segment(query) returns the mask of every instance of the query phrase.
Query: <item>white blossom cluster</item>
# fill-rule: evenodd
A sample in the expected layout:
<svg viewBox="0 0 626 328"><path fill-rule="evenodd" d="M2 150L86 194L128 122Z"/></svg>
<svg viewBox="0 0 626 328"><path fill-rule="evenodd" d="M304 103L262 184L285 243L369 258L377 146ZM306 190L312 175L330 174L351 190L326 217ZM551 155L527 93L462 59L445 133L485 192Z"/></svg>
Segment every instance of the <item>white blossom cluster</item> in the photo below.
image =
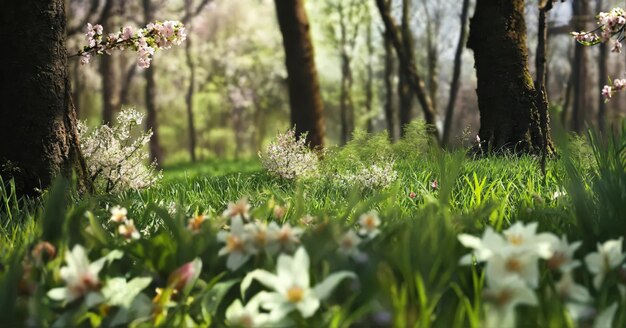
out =
<svg viewBox="0 0 626 328"><path fill-rule="evenodd" d="M463 233L457 237L461 243L474 251L461 259L460 264L485 263L486 280L488 288L483 291L486 302L486 318L488 327L507 327L514 326L515 318L515 308L519 305L540 305L535 292L540 286L539 282L541 273L539 269L539 260L544 260L547 267L555 272L560 272L560 280L556 282L555 289L558 295L565 303L569 314L574 321L591 317L596 313L594 327L610 327L617 307L617 303L597 311L591 305L593 299L587 288L574 282L573 271L582 264L573 254L581 246L581 242L569 243L566 236L559 238L551 233L536 233L537 223L525 224L518 222L500 234L488 227L481 238ZM621 268L626 257L622 250L622 238L615 240L610 240L597 246L597 251L586 255L584 260L588 270L594 277L593 285L596 290L600 290L608 274ZM626 286L619 284L619 290L626 290Z"/></svg>
<svg viewBox="0 0 626 328"><path fill-rule="evenodd" d="M392 159L389 161L382 161L381 163L373 164L361 168L355 172L350 172L338 173L333 176L333 179L341 184L348 186L359 186L360 188L375 189L383 189L389 186L398 179L398 172L393 168L395 163Z"/></svg>
<svg viewBox="0 0 626 328"><path fill-rule="evenodd" d="M300 243L300 236L304 232L302 228L296 227L292 227L288 222L281 226L274 222L267 223L256 220L250 220L250 216L249 212L250 206L245 198L235 203L230 203L227 210L223 214L224 217L230 220L230 226L228 231L220 231L217 236L218 241L225 244L218 254L220 256L228 255L227 261L226 265L228 269L235 271L248 261L252 256L265 251L270 254L275 254L282 251L292 252ZM193 218L190 222L189 228L193 231L198 224L193 222ZM202 218L201 222L206 219Z"/></svg>
<svg viewBox="0 0 626 328"><path fill-rule="evenodd" d="M306 134L301 135L299 139L296 138L295 129L291 129L284 133L279 133L276 138L264 151L258 154L263 165L269 172L282 178L291 180L303 177L310 177L315 175L318 169L319 160L316 154L307 147L306 142Z"/></svg>
<svg viewBox="0 0 626 328"><path fill-rule="evenodd" d="M144 147L149 141L153 132L142 133L136 138L132 137L134 130L142 125L143 115L133 109L124 109L117 117L117 125L113 127L103 125L90 131L84 123L79 123L79 136L81 140L81 149L86 161L89 176L94 185L96 191L105 192L119 192L131 189L139 189L149 187L160 179L161 173L156 170L156 163L145 165L149 157Z"/></svg>

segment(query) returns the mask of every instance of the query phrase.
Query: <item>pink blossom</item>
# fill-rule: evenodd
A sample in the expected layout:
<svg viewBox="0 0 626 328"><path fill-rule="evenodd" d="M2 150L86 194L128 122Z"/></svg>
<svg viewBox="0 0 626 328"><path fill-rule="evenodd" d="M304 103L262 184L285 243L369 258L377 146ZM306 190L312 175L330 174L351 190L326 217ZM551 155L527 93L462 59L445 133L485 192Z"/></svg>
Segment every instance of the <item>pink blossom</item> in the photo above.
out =
<svg viewBox="0 0 626 328"><path fill-rule="evenodd" d="M616 40L613 45L611 52L621 53L622 45L620 41L618 40Z"/></svg>
<svg viewBox="0 0 626 328"><path fill-rule="evenodd" d="M133 28L130 26L125 26L122 31L122 39L126 41L127 40L131 39L133 35Z"/></svg>
<svg viewBox="0 0 626 328"><path fill-rule="evenodd" d="M88 64L90 60L91 55L88 53L83 53L82 55L81 53L80 63L83 65Z"/></svg>
<svg viewBox="0 0 626 328"><path fill-rule="evenodd" d="M602 90L602 96L606 98L607 100L611 98L612 96L612 87L608 85L605 85Z"/></svg>

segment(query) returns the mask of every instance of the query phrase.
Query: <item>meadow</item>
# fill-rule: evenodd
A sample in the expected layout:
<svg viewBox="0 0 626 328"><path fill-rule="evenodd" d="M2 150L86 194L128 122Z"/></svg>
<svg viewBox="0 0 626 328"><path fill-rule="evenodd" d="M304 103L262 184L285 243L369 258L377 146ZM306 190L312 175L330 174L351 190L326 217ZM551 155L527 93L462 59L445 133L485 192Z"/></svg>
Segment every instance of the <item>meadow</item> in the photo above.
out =
<svg viewBox="0 0 626 328"><path fill-rule="evenodd" d="M25 326L246 327L620 327L626 325L624 289L626 281L622 240L626 227L626 132L603 138L591 131L586 139L560 135L557 139L558 156L548 159L545 176L540 170L540 158L528 155L481 156L468 148L446 152L432 146L417 125L400 142L390 145L385 134L369 135L359 132L347 146L326 150L314 174L288 179L273 175L259 159L208 161L164 167L162 180L147 189L79 196L71 182L59 180L38 199L16 198L11 181L4 181L0 190L0 246L0 322Z"/></svg>

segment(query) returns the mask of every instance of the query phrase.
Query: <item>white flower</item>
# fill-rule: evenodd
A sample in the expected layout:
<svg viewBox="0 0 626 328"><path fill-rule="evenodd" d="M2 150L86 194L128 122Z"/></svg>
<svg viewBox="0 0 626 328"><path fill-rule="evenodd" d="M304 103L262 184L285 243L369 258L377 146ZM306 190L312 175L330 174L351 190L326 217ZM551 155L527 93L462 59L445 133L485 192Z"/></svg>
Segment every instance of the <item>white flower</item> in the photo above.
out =
<svg viewBox="0 0 626 328"><path fill-rule="evenodd" d="M281 250L286 251L291 251L300 244L300 236L304 230L298 227L292 227L289 223L285 223L281 228L276 222L271 222L269 225L269 230L272 235L272 239L267 248L270 253L275 253Z"/></svg>
<svg viewBox="0 0 626 328"><path fill-rule="evenodd" d="M488 289L484 291L485 300L490 303L486 306L486 327L514 327L515 317L515 308L519 305L538 305L537 298L533 291L527 286L527 284L516 276L509 276L509 277L492 286Z"/></svg>
<svg viewBox="0 0 626 328"><path fill-rule="evenodd" d="M584 286L577 284L574 280L571 271L563 274L560 280L556 283L555 287L558 294L561 298L565 300L572 301L580 303L587 303L593 300L588 290Z"/></svg>
<svg viewBox="0 0 626 328"><path fill-rule="evenodd" d="M127 209L119 206L113 206L110 211L111 213L111 217L109 221L117 223L121 223L127 220Z"/></svg>
<svg viewBox="0 0 626 328"><path fill-rule="evenodd" d="M347 256L356 257L360 256L360 252L358 247L362 241L360 237L351 229L342 236L339 241L339 252Z"/></svg>
<svg viewBox="0 0 626 328"><path fill-rule="evenodd" d="M535 253L540 257L544 259L551 258L553 251L552 246L558 243L558 238L550 233L543 233L537 234L536 230L539 223L533 222L526 225L518 221L508 229L502 233L508 243L507 247L517 251L524 251L528 250Z"/></svg>
<svg viewBox="0 0 626 328"><path fill-rule="evenodd" d="M235 300L226 310L225 315L227 321L229 325L237 327L252 328L261 327L266 325L270 315L259 312L259 297L255 295L244 307L239 299Z"/></svg>
<svg viewBox="0 0 626 328"><path fill-rule="evenodd" d="M276 238L276 234L272 231L269 230L267 224L261 222L255 221L256 222L249 223L244 226L244 228L249 239L258 250L265 249L269 245L274 242Z"/></svg>
<svg viewBox="0 0 626 328"><path fill-rule="evenodd" d="M188 220L188 223L187 228L194 233L196 233L200 231L203 223L206 221L206 216L202 214L199 214L192 217Z"/></svg>
<svg viewBox="0 0 626 328"><path fill-rule="evenodd" d="M231 221L232 223L230 228L230 232L220 231L217 235L217 240L226 244L219 252L218 255L221 256L228 254L228 257L226 265L228 269L235 271L245 263L249 259L252 254L256 254L257 250L249 243L249 237L246 232L241 217L236 215Z"/></svg>
<svg viewBox="0 0 626 328"><path fill-rule="evenodd" d="M105 262L105 258L102 258L97 261L90 263L84 248L80 245L75 245L71 251L66 251L65 256L65 262L68 264L60 269L60 277L66 282L66 287L52 289L48 293L48 297L55 300L63 300L71 302L88 294L99 290L100 286L100 282L98 275L102 268Z"/></svg>
<svg viewBox="0 0 626 328"><path fill-rule="evenodd" d="M480 263L489 259L493 256L495 250L503 248L505 244L503 237L495 232L492 228L488 226L483 233L482 239L472 235L466 234L460 234L458 237L459 241L466 247L474 249L472 253L468 254L461 258L460 264L464 265L468 265L472 263L472 256L476 258L476 261Z"/></svg>
<svg viewBox="0 0 626 328"><path fill-rule="evenodd" d="M578 241L570 244L568 243L567 236L563 235L559 241L552 245L553 252L553 256L548 259L547 263L548 267L552 270L559 270L563 273L570 272L581 264L579 260L574 259L574 252L581 246L582 242Z"/></svg>
<svg viewBox="0 0 626 328"><path fill-rule="evenodd" d="M596 289L600 289L605 276L608 272L617 267L623 262L626 256L622 251L622 240L624 239L620 237L619 239L606 241L605 243L597 245L598 252L596 252L589 254L585 257L585 262L590 272L594 275L593 284Z"/></svg>
<svg viewBox="0 0 626 328"><path fill-rule="evenodd" d="M501 253L497 253L488 260L486 267L486 275L490 285L497 284L511 276L516 276L527 283L530 287L535 288L538 286L539 278L538 259L537 255L529 252L524 252L520 253L512 252L505 255Z"/></svg>
<svg viewBox="0 0 626 328"><path fill-rule="evenodd" d="M278 321L294 310L299 311L304 318L310 317L316 312L320 305L320 301L328 297L333 289L344 279L349 277L356 278L354 273L346 271L337 272L330 275L322 282L313 287L310 286L309 268L310 264L309 257L305 249L301 246L293 256L282 254L278 257L276 275L261 269L255 270L246 275L241 284L242 295L247 290L254 279L273 290L273 292L263 292L258 295L261 307L270 311L269 315L270 321Z"/></svg>
<svg viewBox="0 0 626 328"><path fill-rule="evenodd" d="M136 228L134 224L133 220L128 220L122 224L118 227L118 231L120 235L121 235L128 240L136 240L140 238L141 236L139 232Z"/></svg>
<svg viewBox="0 0 626 328"><path fill-rule="evenodd" d="M596 318L594 322L593 328L611 328L615 327L612 324L615 315L618 308L618 303L614 303L608 307L601 312Z"/></svg>
<svg viewBox="0 0 626 328"><path fill-rule="evenodd" d="M359 219L359 223L361 227L359 231L359 234L366 236L369 238L373 238L380 233L379 227L381 223L381 221L376 211L373 210L369 212L361 215Z"/></svg>
<svg viewBox="0 0 626 328"><path fill-rule="evenodd" d="M264 151L259 153L260 160L263 165L269 172L282 178L291 180L303 177L310 177L315 175L317 171L319 162L317 154L310 150L306 143L306 133L297 137L295 133L295 127L284 133L279 133L276 138Z"/></svg>
<svg viewBox="0 0 626 328"><path fill-rule="evenodd" d="M248 203L247 198L243 198L235 203L231 202L228 203L228 207L222 214L224 217L233 219L238 217L246 221L249 217L250 204Z"/></svg>

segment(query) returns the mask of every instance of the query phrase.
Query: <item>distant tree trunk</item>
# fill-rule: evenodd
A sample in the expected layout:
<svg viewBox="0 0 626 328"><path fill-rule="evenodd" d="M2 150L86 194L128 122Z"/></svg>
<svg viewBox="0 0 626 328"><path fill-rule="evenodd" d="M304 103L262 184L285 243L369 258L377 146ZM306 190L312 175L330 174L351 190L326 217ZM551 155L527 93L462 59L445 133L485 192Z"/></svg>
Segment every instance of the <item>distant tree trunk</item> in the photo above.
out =
<svg viewBox="0 0 626 328"><path fill-rule="evenodd" d="M352 100L351 91L353 83L353 78L351 64L351 54L348 53L348 42L349 44L346 18L342 4L340 1L338 10L340 17L339 23L340 31L340 47L341 69L340 107L341 119L341 135L340 144L345 145L350 139L354 131L354 110Z"/></svg>
<svg viewBox="0 0 626 328"><path fill-rule="evenodd" d="M368 133L372 133L374 129L373 126L373 115L374 117L373 108L373 61L374 51L372 37L372 32L371 19L368 19L366 29L366 41L368 58L367 59L367 74L365 90L366 99L365 100L365 106L367 118L366 127Z"/></svg>
<svg viewBox="0 0 626 328"><path fill-rule="evenodd" d="M308 19L305 12L303 0L275 0L278 22L282 33L286 64L288 75L290 104L291 108L291 123L296 126L296 135L307 132L307 141L312 148L323 147L325 131L323 106L314 58L314 50L310 35Z"/></svg>
<svg viewBox="0 0 626 328"><path fill-rule="evenodd" d="M146 110L147 112L145 129L153 132L152 136L149 143L150 161L156 161L157 167L161 167L163 160L163 152L160 144L158 132L157 110L155 100L156 86L154 74L154 58L149 68L145 69L144 76L146 81L145 92L145 98ZM153 10L151 0L143 0L143 6L145 22L146 25L153 20Z"/></svg>
<svg viewBox="0 0 626 328"><path fill-rule="evenodd" d="M436 113L438 106L438 91L439 83L438 70L439 70L437 42L432 39L438 36L439 13L434 13L434 17L432 18L428 8L425 4L426 21L427 25L426 38L427 58L428 80L428 84L429 94L432 101L433 109Z"/></svg>
<svg viewBox="0 0 626 328"><path fill-rule="evenodd" d="M414 58L414 53L406 53L406 47L404 43L409 40L403 36L390 12L390 3L386 0L375 0L385 27L386 36L391 40L400 62L400 66L403 67L407 74L409 83L417 97L422 109L426 123L430 125L430 132L439 142L435 119L435 114L430 97L425 90L424 83L418 73Z"/></svg>
<svg viewBox="0 0 626 328"><path fill-rule="evenodd" d="M608 47L606 43L599 43L599 57L598 68L598 85L603 85L607 83L608 73L607 54L608 56ZM598 104L597 121L600 132L605 132L606 114L606 104L603 97L598 97ZM595 12L599 13L604 10L603 5L603 0L597 0L596 5Z"/></svg>
<svg viewBox="0 0 626 328"><path fill-rule="evenodd" d="M77 59L75 62L74 60L73 77L73 82L72 95L73 103L75 107L75 114L78 118L81 105L81 96L83 91L82 80L82 75L80 71L81 67L80 68L80 63Z"/></svg>
<svg viewBox="0 0 626 328"><path fill-rule="evenodd" d="M187 23L188 32L185 44L185 48L186 62L190 72L189 83L187 93L185 98L187 114L189 141L189 150L192 163L197 161L195 149L196 147L196 134L194 122L193 103L193 99L195 88L195 64L192 57L191 28ZM192 8L191 9L192 0L185 0L185 15L187 16L191 14Z"/></svg>
<svg viewBox="0 0 626 328"><path fill-rule="evenodd" d="M573 100L571 118L571 128L576 132L581 132L584 119L584 112L587 107L588 92L587 83L588 76L587 67L587 54L586 47L576 42L574 56L574 60L572 64L573 82ZM572 4L573 8L574 29L578 31L586 30L586 26L584 18L589 15L589 10L587 0L573 0Z"/></svg>
<svg viewBox="0 0 626 328"><path fill-rule="evenodd" d="M385 87L385 99L384 108L386 121L387 125L388 135L391 142L395 142L397 140L396 125L396 120L395 109L393 105L393 83L394 61L392 43L385 33L384 37L385 51L384 77Z"/></svg>
<svg viewBox="0 0 626 328"><path fill-rule="evenodd" d="M80 190L89 190L85 165L79 146L75 112L73 107L67 66L66 37L65 33L66 23L64 0L37 1L13 1L5 2L0 13L0 33L5 51L3 53L3 65L0 65L0 106L2 110L0 124L0 174L5 182L14 177L18 195L37 195L41 189L47 188L56 176L61 175L69 178L76 171Z"/></svg>
<svg viewBox="0 0 626 328"><path fill-rule="evenodd" d="M467 46L474 51L478 84L477 92L481 126L479 134L483 151L511 150L515 152L537 152L541 150L542 137L540 129L539 114L535 101L536 93L531 75L528 70L526 40L526 28L524 16L524 0L478 0L474 16L470 22L470 33Z"/></svg>
<svg viewBox="0 0 626 328"><path fill-rule="evenodd" d="M446 112L442 142L443 145L448 145L452 131L451 131L454 114L454 110L458 93L462 66L462 56L467 36L468 29L467 28L467 22L469 14L469 8L470 0L463 0L460 21L461 19L461 27L457 46L454 59L452 80L451 80L449 97Z"/></svg>
<svg viewBox="0 0 626 328"><path fill-rule="evenodd" d="M405 127L414 119L413 108L413 99L414 93L412 92L409 73L403 65L398 66L398 74L399 80L398 85L399 107L399 112L400 136L404 138L405 132ZM414 63L414 57L413 36L411 32L409 19L410 13L410 0L402 0L401 32L403 43L403 50L407 59Z"/></svg>
<svg viewBox="0 0 626 328"><path fill-rule="evenodd" d="M132 63L125 72L123 77L122 82L120 89L119 102L120 105L127 105L130 103L129 98L130 86L133 79L136 74L137 70L137 65L134 63Z"/></svg>
<svg viewBox="0 0 626 328"><path fill-rule="evenodd" d="M99 57L99 71L101 78L102 113L103 123L106 124L112 124L113 120L114 112L117 106L114 98L115 90L114 92L115 80L115 73L113 69L113 60L112 56L104 55ZM106 0L100 17L102 19L101 23L104 31L112 31L110 19L113 7L113 0Z"/></svg>

